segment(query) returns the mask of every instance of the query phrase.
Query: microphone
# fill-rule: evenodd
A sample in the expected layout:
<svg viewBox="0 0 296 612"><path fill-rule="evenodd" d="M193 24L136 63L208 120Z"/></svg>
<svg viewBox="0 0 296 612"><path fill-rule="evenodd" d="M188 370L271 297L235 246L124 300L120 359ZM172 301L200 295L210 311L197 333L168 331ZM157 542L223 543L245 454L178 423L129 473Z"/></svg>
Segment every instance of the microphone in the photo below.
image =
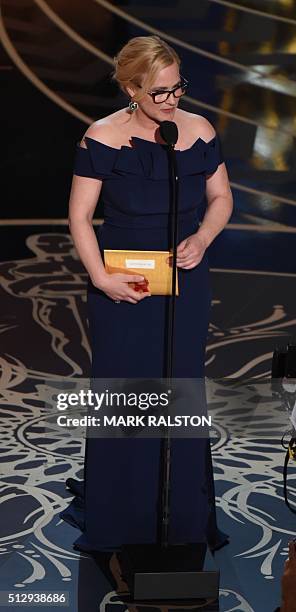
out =
<svg viewBox="0 0 296 612"><path fill-rule="evenodd" d="M174 147L178 139L178 129L176 123L171 121L164 121L160 123L160 134L162 138L168 146Z"/></svg>

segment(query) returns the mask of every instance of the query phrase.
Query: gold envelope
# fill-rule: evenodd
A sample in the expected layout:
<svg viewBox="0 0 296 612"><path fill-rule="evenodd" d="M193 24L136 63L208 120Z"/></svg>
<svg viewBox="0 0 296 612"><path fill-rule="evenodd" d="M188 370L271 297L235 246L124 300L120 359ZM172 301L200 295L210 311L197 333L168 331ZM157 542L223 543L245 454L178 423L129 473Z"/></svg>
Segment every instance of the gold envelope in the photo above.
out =
<svg viewBox="0 0 296 612"><path fill-rule="evenodd" d="M109 273L113 273L138 274L144 276L147 280L149 284L148 288L152 295L172 295L172 269L166 260L173 255L168 251L144 251L122 250L114 250L104 249L105 270ZM176 278L176 295L179 295L178 286L178 275Z"/></svg>

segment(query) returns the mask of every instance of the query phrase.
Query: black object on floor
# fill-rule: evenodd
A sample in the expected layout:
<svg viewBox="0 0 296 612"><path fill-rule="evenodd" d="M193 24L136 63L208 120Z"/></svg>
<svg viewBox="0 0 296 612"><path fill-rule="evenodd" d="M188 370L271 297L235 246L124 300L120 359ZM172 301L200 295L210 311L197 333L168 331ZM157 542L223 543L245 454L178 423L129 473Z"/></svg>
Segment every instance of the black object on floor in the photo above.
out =
<svg viewBox="0 0 296 612"><path fill-rule="evenodd" d="M131 595L137 600L157 600L161 599L170 600L206 599L210 598L217 599L219 594L219 571L215 565L213 557L205 542L185 545L171 545L163 547L156 544L138 545L125 545L118 556L122 571L122 577L129 587Z"/></svg>

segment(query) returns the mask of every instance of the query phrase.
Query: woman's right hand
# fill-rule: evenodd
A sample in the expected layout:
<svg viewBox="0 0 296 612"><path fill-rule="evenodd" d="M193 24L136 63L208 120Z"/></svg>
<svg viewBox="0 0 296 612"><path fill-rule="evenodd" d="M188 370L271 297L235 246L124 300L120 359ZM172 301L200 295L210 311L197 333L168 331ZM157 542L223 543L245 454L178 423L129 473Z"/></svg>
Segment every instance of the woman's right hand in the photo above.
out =
<svg viewBox="0 0 296 612"><path fill-rule="evenodd" d="M109 297L113 300L126 301L134 304L151 295L149 292L142 292L134 290L128 283L139 283L144 281L144 277L136 274L111 273L105 273L102 279L97 286L100 289Z"/></svg>

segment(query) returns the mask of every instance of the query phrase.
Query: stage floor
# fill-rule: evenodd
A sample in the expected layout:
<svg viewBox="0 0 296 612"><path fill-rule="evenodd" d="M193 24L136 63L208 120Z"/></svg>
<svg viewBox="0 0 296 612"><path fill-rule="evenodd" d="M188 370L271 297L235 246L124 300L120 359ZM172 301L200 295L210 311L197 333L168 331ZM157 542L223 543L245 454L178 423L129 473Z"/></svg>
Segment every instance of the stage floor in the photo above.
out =
<svg viewBox="0 0 296 612"><path fill-rule="evenodd" d="M113 605L127 607L114 590L117 572L114 557L112 561L113 575L109 569L109 556L103 555L94 560L73 550L72 543L77 537L77 530L60 520L59 515L71 499L65 487L66 478L83 478L83 444L81 440L44 431L44 383L57 377L87 377L89 373L90 355L85 315L85 274L76 256L66 227L10 227L8 232L2 225L1 270L1 359L2 381L1 430L1 476L2 498L0 519L1 529L1 589L21 592L40 591L69 591L72 612L103 610ZM257 429L239 436L225 410L234 397L231 389L224 391L221 405L221 387L211 404L223 410L224 417L219 421L212 442L219 527L230 535L230 544L215 554L221 570L220 610L265 611L275 608L280 599L280 578L289 540L296 536L295 519L283 502L282 471L284 452L279 441L287 425L284 415L280 426L269 436ZM226 230L220 240L222 248L212 253L213 304L207 351L207 376L210 381L227 378L237 383L236 392L240 401L242 380L249 380L252 398L260 393L260 384L269 379L272 351L277 344L285 344L295 331L296 293L293 289L295 278L291 270L291 259L278 256L288 248L285 235L268 237L282 244L282 249L269 258L270 265L276 259L276 271L260 269L264 264L258 247L253 262L242 257L259 235L255 232ZM236 269L228 267L230 252L233 248L234 232L236 243L240 243L240 257L235 257ZM290 496L295 499L295 470L292 465L289 484Z"/></svg>

